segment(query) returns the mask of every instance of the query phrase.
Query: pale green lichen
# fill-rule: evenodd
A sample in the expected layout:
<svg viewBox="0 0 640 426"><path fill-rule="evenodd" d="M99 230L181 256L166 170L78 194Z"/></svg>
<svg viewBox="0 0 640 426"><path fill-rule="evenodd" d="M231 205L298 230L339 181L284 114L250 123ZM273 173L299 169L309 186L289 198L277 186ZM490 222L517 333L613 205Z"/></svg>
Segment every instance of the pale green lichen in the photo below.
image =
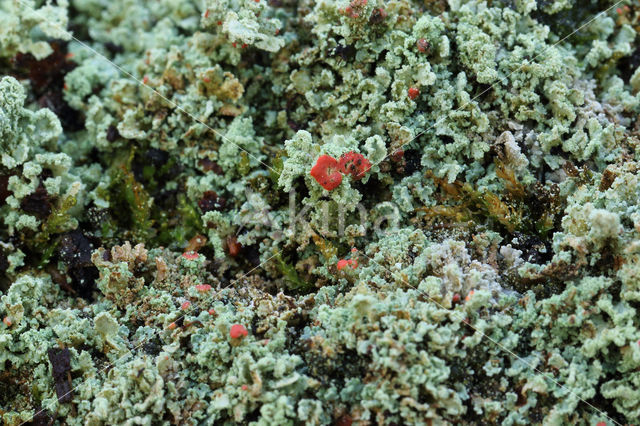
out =
<svg viewBox="0 0 640 426"><path fill-rule="evenodd" d="M107 423L246 424L560 424L633 423L638 417L639 323L635 305L640 299L640 230L637 116L640 111L636 4L611 1L453 0L448 2L378 1L159 1L152 4L133 0L52 2L0 0L0 71L0 108L0 414L4 423L18 425L45 409L34 422L99 425ZM360 181L344 175L340 186L328 192L309 173L324 153L338 159L348 151L364 155L373 166ZM71 402L59 401L49 348L69 349ZM240 323L248 330L245 338L231 338L230 328ZM105 57L98 57L61 28L73 28L73 35Z"/></svg>
<svg viewBox="0 0 640 426"><path fill-rule="evenodd" d="M276 52L284 46L286 40L281 36L277 36L281 27L281 21L275 17L275 9L266 2L244 2L237 0L226 0L222 1L211 1L205 2L203 18L204 28L220 28L223 34L228 37L230 42L237 43L244 43L271 52Z"/></svg>
<svg viewBox="0 0 640 426"><path fill-rule="evenodd" d="M4 1L0 3L0 27L4 29L0 40L0 57L10 57L18 53L29 53L40 59L44 58L52 52L49 42L50 38L68 40L72 37L65 29L68 23L68 10L69 2L65 0L51 4L51 2L42 3L34 0L22 0L18 1Z"/></svg>

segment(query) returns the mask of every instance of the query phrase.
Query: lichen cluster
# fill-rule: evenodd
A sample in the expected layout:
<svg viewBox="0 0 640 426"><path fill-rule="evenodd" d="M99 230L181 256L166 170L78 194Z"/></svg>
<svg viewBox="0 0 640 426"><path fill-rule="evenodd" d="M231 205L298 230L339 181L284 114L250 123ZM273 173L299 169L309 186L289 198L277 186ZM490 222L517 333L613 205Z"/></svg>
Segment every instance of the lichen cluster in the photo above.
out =
<svg viewBox="0 0 640 426"><path fill-rule="evenodd" d="M156 0L0 0L0 418L4 424L279 424L506 424L632 424L640 419L640 153L640 45L640 4L630 0L446 0Z"/></svg>

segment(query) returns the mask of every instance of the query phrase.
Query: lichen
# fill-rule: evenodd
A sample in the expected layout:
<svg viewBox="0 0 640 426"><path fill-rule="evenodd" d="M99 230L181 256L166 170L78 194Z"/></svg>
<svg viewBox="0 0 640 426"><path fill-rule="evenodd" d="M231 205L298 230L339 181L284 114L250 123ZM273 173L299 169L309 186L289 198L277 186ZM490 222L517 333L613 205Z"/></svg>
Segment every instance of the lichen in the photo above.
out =
<svg viewBox="0 0 640 426"><path fill-rule="evenodd" d="M639 418L640 325L636 309L640 299L639 66L640 7L629 1L437 0L173 1L60 1L0 0L0 285L0 418L7 424L287 424L631 424Z"/></svg>

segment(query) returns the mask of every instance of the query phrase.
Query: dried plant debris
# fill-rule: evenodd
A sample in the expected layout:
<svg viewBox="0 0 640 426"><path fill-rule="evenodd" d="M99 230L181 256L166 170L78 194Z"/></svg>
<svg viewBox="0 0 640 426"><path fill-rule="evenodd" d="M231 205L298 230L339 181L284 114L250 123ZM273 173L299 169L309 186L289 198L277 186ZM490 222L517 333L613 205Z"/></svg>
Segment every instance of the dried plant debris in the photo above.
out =
<svg viewBox="0 0 640 426"><path fill-rule="evenodd" d="M591 425L636 424L640 418L640 122L640 3L629 1L504 0L482 1L341 0L67 1L0 0L0 420L7 425L197 424L473 425L578 424Z"/></svg>
<svg viewBox="0 0 640 426"><path fill-rule="evenodd" d="M71 369L70 356L70 351L66 348L53 348L48 350L48 355L52 370L52 374L55 384L55 388L59 403L67 403L72 401L73 397L73 390L71 386L71 378L70 373Z"/></svg>

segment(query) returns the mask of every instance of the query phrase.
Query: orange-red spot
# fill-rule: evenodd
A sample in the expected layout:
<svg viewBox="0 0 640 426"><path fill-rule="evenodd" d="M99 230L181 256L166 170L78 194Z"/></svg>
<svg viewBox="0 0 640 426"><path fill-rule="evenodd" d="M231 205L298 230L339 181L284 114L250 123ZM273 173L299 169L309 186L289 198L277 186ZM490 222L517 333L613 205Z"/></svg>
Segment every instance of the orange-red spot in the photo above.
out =
<svg viewBox="0 0 640 426"><path fill-rule="evenodd" d="M412 87L408 89L408 97L412 100L416 99L419 95L420 93L418 88Z"/></svg>
<svg viewBox="0 0 640 426"><path fill-rule="evenodd" d="M249 386L245 384L241 386L241 388L243 391L247 391L249 387L247 387Z"/></svg>
<svg viewBox="0 0 640 426"><path fill-rule="evenodd" d="M215 309L212 308L208 310L208 314L212 316L216 315L216 313Z"/></svg>
<svg viewBox="0 0 640 426"><path fill-rule="evenodd" d="M315 165L312 168L310 172L311 176L324 188L330 191L339 186L342 181L342 175L340 174L338 161L334 158L328 155L321 155L317 160Z"/></svg>
<svg viewBox="0 0 640 426"><path fill-rule="evenodd" d="M337 262L337 270L341 270L347 267L347 266L351 266L352 269L356 269L358 267L358 263L357 259L342 259Z"/></svg>
<svg viewBox="0 0 640 426"><path fill-rule="evenodd" d="M235 324L231 326L230 331L230 337L233 339L237 339L245 337L249 334L247 330L243 325L239 324Z"/></svg>
<svg viewBox="0 0 640 426"><path fill-rule="evenodd" d="M471 299L475 292L474 290L471 290L467 295L465 298L465 301L469 301Z"/></svg>
<svg viewBox="0 0 640 426"><path fill-rule="evenodd" d="M200 285L196 285L195 287L198 292L206 292L212 289L211 285L205 284L198 284Z"/></svg>
<svg viewBox="0 0 640 426"><path fill-rule="evenodd" d="M182 257L188 260L195 260L199 258L199 254L193 251L187 251L189 252L184 252L182 255Z"/></svg>
<svg viewBox="0 0 640 426"><path fill-rule="evenodd" d="M204 14L204 18L208 18L210 11L208 10L206 10Z"/></svg>
<svg viewBox="0 0 640 426"><path fill-rule="evenodd" d="M416 45L418 50L423 53L427 51L429 47L429 43L423 38L421 38L416 41Z"/></svg>
<svg viewBox="0 0 640 426"><path fill-rule="evenodd" d="M8 317L4 317L3 322L7 327L10 327L12 324L12 322L10 318Z"/></svg>
<svg viewBox="0 0 640 426"><path fill-rule="evenodd" d="M339 165L339 169L342 173L351 175L353 179L358 180L364 177L371 168L371 163L361 154L352 151L343 154L340 158Z"/></svg>
<svg viewBox="0 0 640 426"><path fill-rule="evenodd" d="M177 326L175 322L173 322L169 324L168 327L170 330L174 330Z"/></svg>
<svg viewBox="0 0 640 426"><path fill-rule="evenodd" d="M342 259L337 262L337 269L340 270L341 270L347 267L349 263L346 259Z"/></svg>
<svg viewBox="0 0 640 426"><path fill-rule="evenodd" d="M184 310L188 309L191 304L189 301L185 301L183 304L182 302L181 309Z"/></svg>

